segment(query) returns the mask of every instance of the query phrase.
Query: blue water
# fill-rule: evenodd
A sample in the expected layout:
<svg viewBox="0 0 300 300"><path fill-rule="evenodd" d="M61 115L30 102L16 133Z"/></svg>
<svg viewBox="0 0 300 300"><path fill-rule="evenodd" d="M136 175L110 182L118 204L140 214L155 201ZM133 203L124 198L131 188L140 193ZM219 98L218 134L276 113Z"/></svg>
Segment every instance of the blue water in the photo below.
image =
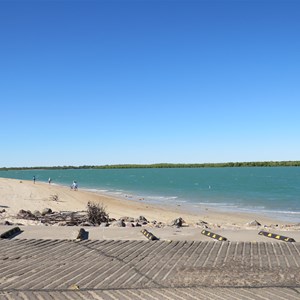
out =
<svg viewBox="0 0 300 300"><path fill-rule="evenodd" d="M22 180L31 180L34 174L37 180L45 182L51 177L53 183L69 186L75 179L81 188L103 192L111 195L136 199L144 198L145 201L174 205L180 205L195 210L200 209L203 204L223 210L251 212L256 212L283 220L295 222L300 222L300 167L244 167L242 168L204 168L154 169L114 169L100 170L87 169L65 170L35 170L13 171L0 171L0 177L13 178Z"/></svg>

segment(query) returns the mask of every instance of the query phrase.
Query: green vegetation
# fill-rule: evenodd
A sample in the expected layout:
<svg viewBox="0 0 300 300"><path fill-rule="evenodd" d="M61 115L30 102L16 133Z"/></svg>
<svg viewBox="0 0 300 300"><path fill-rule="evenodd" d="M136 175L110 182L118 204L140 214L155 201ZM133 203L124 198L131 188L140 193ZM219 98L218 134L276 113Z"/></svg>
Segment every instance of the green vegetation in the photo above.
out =
<svg viewBox="0 0 300 300"><path fill-rule="evenodd" d="M7 167L0 168L0 171L13 170L23 170L42 169L49 170L54 169L52 170L59 169L118 169L141 168L208 168L219 167L217 168L224 167L279 167L283 166L290 167L300 167L300 161L266 161L264 162L238 162L216 163L203 163L187 164L179 163L181 164L169 163L147 164L126 164L108 165L90 166L86 165L80 166L64 166L42 167L23 167L5 168Z"/></svg>

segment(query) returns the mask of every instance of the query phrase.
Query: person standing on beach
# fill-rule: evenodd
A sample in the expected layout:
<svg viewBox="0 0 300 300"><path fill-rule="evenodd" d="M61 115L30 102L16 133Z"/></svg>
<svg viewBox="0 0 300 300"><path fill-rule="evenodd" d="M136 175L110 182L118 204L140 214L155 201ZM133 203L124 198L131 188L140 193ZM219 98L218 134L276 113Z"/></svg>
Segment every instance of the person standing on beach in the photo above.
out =
<svg viewBox="0 0 300 300"><path fill-rule="evenodd" d="M51 183L51 178L49 176L48 182L50 186Z"/></svg>
<svg viewBox="0 0 300 300"><path fill-rule="evenodd" d="M37 177L33 176L33 182L35 185L36 178Z"/></svg>
<svg viewBox="0 0 300 300"><path fill-rule="evenodd" d="M73 190L77 190L78 189L78 185L76 181L73 181L73 183L71 187Z"/></svg>

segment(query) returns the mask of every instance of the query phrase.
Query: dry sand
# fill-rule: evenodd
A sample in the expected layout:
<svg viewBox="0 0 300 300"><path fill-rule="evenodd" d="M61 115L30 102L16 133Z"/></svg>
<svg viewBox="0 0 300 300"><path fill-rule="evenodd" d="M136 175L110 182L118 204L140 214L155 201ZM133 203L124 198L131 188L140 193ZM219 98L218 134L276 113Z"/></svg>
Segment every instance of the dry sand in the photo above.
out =
<svg viewBox="0 0 300 300"><path fill-rule="evenodd" d="M282 222L261 216L256 214L232 213L218 211L205 207L199 213L195 213L185 210L185 206L175 207L146 203L142 200L133 200L114 198L98 193L82 190L74 191L67 187L47 183L16 180L12 179L0 178L0 211L6 210L0 214L0 224L9 221L15 223L21 223L25 225L41 225L34 221L28 221L21 219L16 219L16 215L21 209L33 211L37 210L41 211L45 208L50 208L54 211L85 211L87 207L87 202L91 202L103 204L110 217L118 219L125 216L136 218L143 216L150 221L154 220L168 224L173 220L180 217L186 222L185 226L191 230L194 228L200 228L195 224L200 221L204 221L208 223L210 229L221 231L226 235L226 231L233 233L235 240L251 241L253 238L253 230L263 229L268 230L276 229L276 233L281 232L289 231L289 236L295 237L300 241L300 234L299 227L291 226ZM255 227L248 226L247 223L254 220L260 222L263 226ZM109 228L105 228L105 237L109 236ZM53 195L58 195L58 201L51 200ZM184 231L180 236L184 239L185 237ZM124 228L124 230L132 230L129 228ZM156 232L159 230L165 230L155 228ZM111 230L112 234L116 231Z"/></svg>

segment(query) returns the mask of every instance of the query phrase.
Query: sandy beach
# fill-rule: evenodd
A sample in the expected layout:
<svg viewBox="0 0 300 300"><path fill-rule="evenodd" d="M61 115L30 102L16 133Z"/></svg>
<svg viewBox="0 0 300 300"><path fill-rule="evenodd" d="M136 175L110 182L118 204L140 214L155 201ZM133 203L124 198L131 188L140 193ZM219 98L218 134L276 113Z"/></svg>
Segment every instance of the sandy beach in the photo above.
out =
<svg viewBox="0 0 300 300"><path fill-rule="evenodd" d="M142 200L137 201L133 200L109 197L109 196L93 192L82 190L74 191L67 187L41 182L23 181L12 179L0 178L0 223L3 227L6 221L15 224L21 224L28 227L40 224L38 233L44 225L37 221L21 219L16 217L20 210L41 211L47 207L56 212L65 211L86 211L88 202L98 203L104 206L110 218L119 219L125 217L138 218L143 215L148 221L162 222L165 228L155 228L152 223L148 225L157 235L162 236L166 239L170 238L174 238L182 240L186 239L190 240L200 236L198 231L201 226L200 224L202 220L207 223L207 229L224 234L231 235L231 240L242 241L265 240L265 238L256 236L259 230L275 231L283 235L287 233L292 237L298 241L300 240L300 232L299 227L294 224L285 223L256 214L235 213L223 212L204 207L200 212L194 213L185 209L183 205L173 207L146 203ZM105 233L102 229L102 238L118 238L118 230L123 230L122 234L123 236L126 229L126 236L133 239L136 234L137 228L105 228ZM182 231L168 225L175 219L180 217L185 221ZM249 226L248 222L257 220L262 226ZM60 231L65 230L67 237L71 229L64 229L60 227ZM59 230L54 225L52 231ZM57 201L53 200L53 196L56 196ZM37 229L31 228L31 230L37 232ZM193 230L198 230L196 235ZM130 232L133 232L132 238Z"/></svg>
<svg viewBox="0 0 300 300"><path fill-rule="evenodd" d="M294 224L286 224L257 215L226 213L205 208L199 213L188 212L183 206L173 208L145 203L141 200L118 199L95 193L81 190L75 191L69 188L45 183L5 179L0 179L0 257L1 261L0 276L0 298L8 299L167 299L299 299L299 254L300 228ZM61 226L57 223L50 225L39 220L29 220L16 217L20 210L40 211L49 208L54 212L86 212L88 201L105 205L110 218L120 219L125 217L138 218L143 215L148 221L141 226L112 227L90 226ZM261 230L293 238L297 243L292 243L269 238L258 234ZM226 237L228 241L219 241L203 234L203 228L218 235ZM142 232L145 228L160 240L148 241ZM173 220L180 217L186 222L180 227L169 225ZM14 236L2 237L9 231L19 230ZM261 225L251 226L246 224L256 219ZM86 234L83 239L77 237L83 227ZM163 224L158 227L154 220Z"/></svg>

